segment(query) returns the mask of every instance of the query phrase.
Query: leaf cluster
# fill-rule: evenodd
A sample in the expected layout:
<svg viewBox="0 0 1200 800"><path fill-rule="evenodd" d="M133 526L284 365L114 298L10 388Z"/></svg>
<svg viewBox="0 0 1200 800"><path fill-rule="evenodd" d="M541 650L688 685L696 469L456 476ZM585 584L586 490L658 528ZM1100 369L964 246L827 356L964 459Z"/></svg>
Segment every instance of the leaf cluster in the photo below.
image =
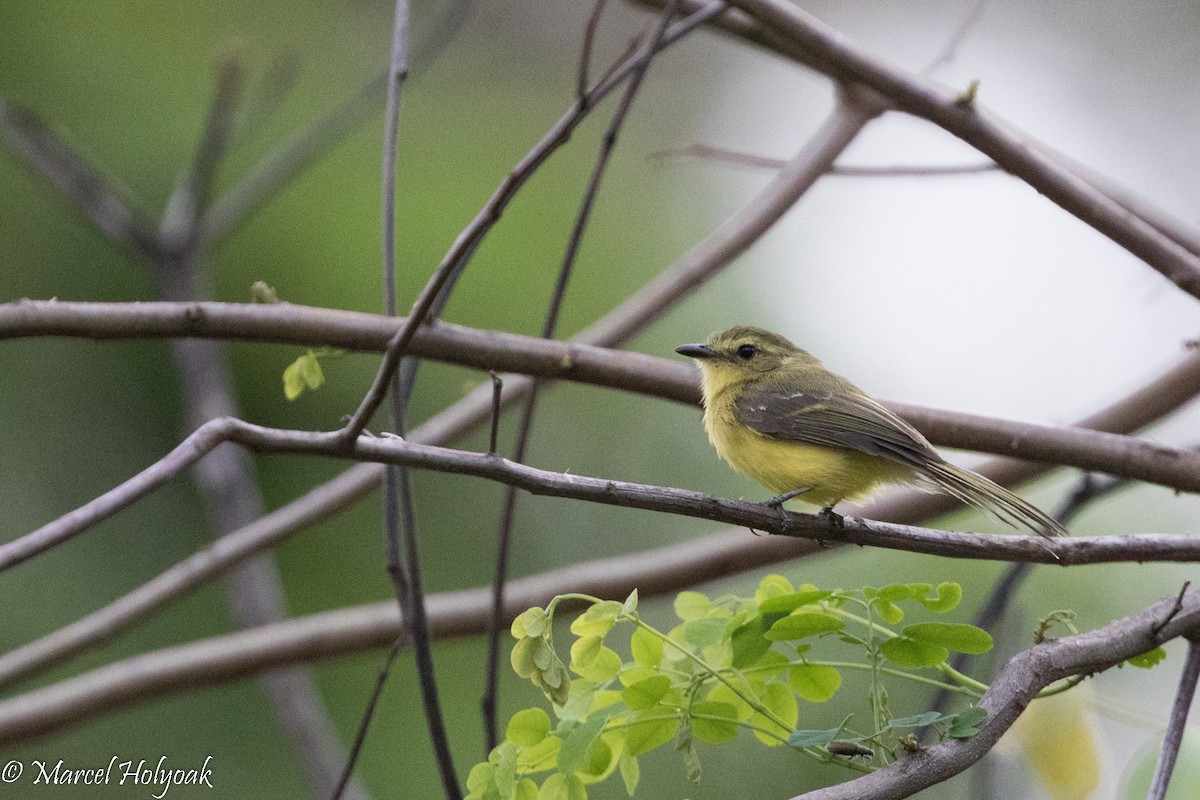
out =
<svg viewBox="0 0 1200 800"><path fill-rule="evenodd" d="M883 676L947 685L973 699L987 688L955 672L944 662L950 652L981 653L991 648L991 637L979 627L925 621L900 627L908 608L943 614L956 608L963 594L958 584L904 584L848 591L793 584L781 575L764 577L751 598L729 595L713 598L694 590L680 593L673 604L678 623L664 632L640 619L636 590L624 603L578 595L557 596L546 608L529 608L512 623L514 671L537 686L551 703L554 717L538 707L518 711L508 725L504 741L470 772L468 800L585 800L588 786L618 773L631 797L639 783L639 757L673 742L690 779L699 780L701 769L696 743L719 745L735 740L744 728L766 746L782 746L824 762L837 762L859 772L877 768L913 742L909 728L931 726L945 737L960 738L974 735L987 717L978 707L958 714L925 713L894 719L886 709ZM872 727L856 731L849 717L835 729L799 730L802 704L824 704L842 689L844 671L858 669L871 675ZM565 664L554 645L555 610L566 599L590 604L569 625L573 638ZM838 662L816 657L813 646L821 642L858 652L856 657ZM930 669L942 671L940 679L919 674ZM613 631L620 625L630 632L618 638Z"/></svg>

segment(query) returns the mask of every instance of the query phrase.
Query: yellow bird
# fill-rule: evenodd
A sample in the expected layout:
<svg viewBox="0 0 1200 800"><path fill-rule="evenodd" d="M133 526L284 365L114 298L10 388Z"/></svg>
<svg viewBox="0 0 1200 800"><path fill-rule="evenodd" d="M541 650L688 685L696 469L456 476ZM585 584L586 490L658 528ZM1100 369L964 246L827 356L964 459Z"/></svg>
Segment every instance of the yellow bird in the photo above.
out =
<svg viewBox="0 0 1200 800"><path fill-rule="evenodd" d="M793 496L822 507L825 514L835 517L831 508L843 500L860 500L886 484L912 484L946 493L1005 522L1047 536L1068 534L1063 526L1041 510L988 479L945 461L919 431L858 389L850 381L825 369L819 360L780 335L750 326L737 326L712 335L705 344L681 344L675 351L697 360L701 374L705 429L719 456L735 470L750 477L778 495L767 502L778 506Z"/></svg>

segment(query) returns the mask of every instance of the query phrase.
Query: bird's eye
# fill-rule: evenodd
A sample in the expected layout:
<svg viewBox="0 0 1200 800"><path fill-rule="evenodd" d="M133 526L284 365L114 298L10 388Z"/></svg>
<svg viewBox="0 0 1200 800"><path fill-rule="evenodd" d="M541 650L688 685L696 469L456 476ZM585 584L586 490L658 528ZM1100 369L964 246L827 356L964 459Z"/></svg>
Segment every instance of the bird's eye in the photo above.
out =
<svg viewBox="0 0 1200 800"><path fill-rule="evenodd" d="M747 361L753 358L758 352L758 348L750 344L743 344L737 348L736 353L739 358Z"/></svg>

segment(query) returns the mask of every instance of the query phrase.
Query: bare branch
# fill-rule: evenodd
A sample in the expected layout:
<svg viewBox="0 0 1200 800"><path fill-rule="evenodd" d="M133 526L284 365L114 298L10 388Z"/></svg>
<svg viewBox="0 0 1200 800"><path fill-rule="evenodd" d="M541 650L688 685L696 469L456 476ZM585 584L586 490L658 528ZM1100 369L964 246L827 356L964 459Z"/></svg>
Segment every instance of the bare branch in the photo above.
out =
<svg viewBox="0 0 1200 800"><path fill-rule="evenodd" d="M1200 636L1192 635L1189 639L1186 659L1183 667L1163 744L1151 783L1147 800L1164 800L1186 727L1189 711L1195 695L1200 669Z"/></svg>
<svg viewBox="0 0 1200 800"><path fill-rule="evenodd" d="M91 719L154 698L223 683L282 666L369 651L391 645L402 631L395 603L391 601L318 614L148 653L0 702L0 747L80 725ZM564 568L510 583L505 610L509 618L564 591L584 591L600 597L621 598L628 593L627 583L659 594L772 562L743 561L740 548L730 549L730 535L690 541L687 548L677 546ZM1049 641L1035 648L1036 663L1049 665L1065 649L1078 665L1098 651L1100 658L1125 659L1194 629L1200 622L1200 607L1195 590L1185 598L1185 605L1163 628L1153 630L1175 605L1175 599L1081 637ZM440 637L480 634L489 596L486 587L429 596L431 631ZM997 697L1022 681L1009 671L1029 656L1019 656L996 678L991 695ZM775 545L795 556L795 540L764 540L741 536L754 542L759 555ZM673 584L679 575L664 575L656 564L676 557L682 560L685 575L683 584ZM1104 668L1093 662L1083 672ZM1058 677L1051 674L1035 691ZM1137 641L1129 641L1129 630L1136 630ZM926 748L920 760L936 749ZM816 543L802 543L815 551ZM1105 639L1111 634L1120 644ZM964 746L952 743L937 748Z"/></svg>
<svg viewBox="0 0 1200 800"><path fill-rule="evenodd" d="M30 110L9 104L0 97L0 138L15 156L54 187L64 199L91 221L108 239L145 259L153 260L159 256L159 245L153 223L139 211L120 189L100 174L84 159L52 132L44 121Z"/></svg>
<svg viewBox="0 0 1200 800"><path fill-rule="evenodd" d="M560 311L592 210L622 127L630 111L652 60L647 57L635 69L606 132L566 246L541 333L543 340L556 337ZM501 517L493 582L493 604L487 634L487 651L484 694L481 703L484 721L486 750L490 752L498 743L497 701L504 586L508 576L508 561L516 504L516 488L511 486L505 494ZM536 409L540 385L535 383L526 395L512 460L523 463ZM654 33L646 46L652 57L660 51L665 33L678 5L678 0L669 0L665 5ZM581 82L585 73L594 26L589 25L581 70ZM592 20L598 20L602 5L598 5ZM580 94L579 104L586 102L586 95Z"/></svg>
<svg viewBox="0 0 1200 800"><path fill-rule="evenodd" d="M832 526L826 518L793 513L783 517L776 507L720 498L693 491L546 471L487 454L423 445L392 438L361 437L349 454L339 447L335 434L271 429L234 420L230 438L257 452L338 456L478 477L516 486L532 493L712 520L771 533L834 542L874 546L960 558L1023 561L1068 565L1125 560L1152 561L1191 561L1200 556L1200 539L1183 535L1152 534L1044 539L1036 537L955 533L849 518L843 527Z"/></svg>
<svg viewBox="0 0 1200 800"><path fill-rule="evenodd" d="M998 171L999 167L992 162L976 164L956 165L904 165L882 166L854 165L833 165L826 172L830 175L852 177L935 177L973 175ZM784 167L787 160L762 156L709 145L695 144L681 148L661 151L651 154L650 159L680 159L694 158L713 162L774 172Z"/></svg>
<svg viewBox="0 0 1200 800"><path fill-rule="evenodd" d="M1117 406L1074 426L1039 425L895 402L886 403L938 445L988 452L1146 481L1186 491L1200 491L1200 454L1103 431L1135 431L1200 393L1200 352L1192 351L1166 373ZM93 338L133 338L187 336L282 342L368 350L383 348L400 322L373 315L283 304L165 303L116 304L22 301L0 305L0 339L37 335L66 335ZM692 404L698 403L697 377L688 365L639 354L440 323L421 329L412 342L414 355L478 368L599 385ZM595 340L639 328L637 315L613 316L583 333ZM670 281L655 280L631 302L661 308L665 305L649 302L677 289ZM486 421L491 410L491 384L482 387L479 422ZM1042 467L1024 464L1016 475L1040 474ZM511 398L518 380L506 380L505 395Z"/></svg>
<svg viewBox="0 0 1200 800"><path fill-rule="evenodd" d="M350 421L342 431L343 442L348 445L360 433L381 403L387 387L418 327L445 297L444 290L453 284L483 237L495 223L516 192L551 154L569 139L571 133L586 113L586 109L576 104L543 138L504 181L470 225L460 234L419 295L406 321L389 342L374 381ZM663 38L661 48L669 46L725 8L723 0L716 0L675 25ZM591 106L623 81L640 63L653 57L654 52L643 48L592 91Z"/></svg>
<svg viewBox="0 0 1200 800"><path fill-rule="evenodd" d="M960 773L985 755L1026 708L1039 691L1054 681L1077 675L1087 675L1106 670L1178 636L1194 635L1200 628L1200 591L1192 591L1186 597L1183 608L1167 626L1158 631L1154 628L1174 603L1174 599L1163 601L1140 612L1096 630L1074 636L1048 640L1018 654L1001 669L978 705L988 712L988 719L976 736L963 740L951 740L922 748L875 772L838 785L807 793L792 800L855 800L866 797L876 800L899 800Z"/></svg>
<svg viewBox="0 0 1200 800"><path fill-rule="evenodd" d="M259 207L283 188L335 144L351 133L377 106L387 84L386 75L380 75L359 90L352 97L291 140L279 146L258 162L236 183L213 202L200 221L200 239L208 246L222 239L243 222Z"/></svg>
<svg viewBox="0 0 1200 800"><path fill-rule="evenodd" d="M730 4L747 15L725 14L717 26L795 59L839 81L856 83L870 88L902 110L928 120L975 147L1007 171L1021 178L1049 199L1147 263L1188 294L1200 298L1200 258L1133 215L1012 132L1008 126L975 103L960 104L960 92L935 85L856 48L850 40L784 0L731 0ZM646 0L647 5L660 7L663 0Z"/></svg>
<svg viewBox="0 0 1200 800"><path fill-rule="evenodd" d="M205 455L222 442L228 441L233 426L228 419L217 419L196 430L168 454L140 473L119 486L32 532L18 539L0 544L0 572L39 554L65 541L100 522L111 517L156 489Z"/></svg>
<svg viewBox="0 0 1200 800"><path fill-rule="evenodd" d="M243 67L235 55L228 55L218 64L215 90L203 130L191 167L168 201L160 223L160 240L169 258L159 260L157 265L162 269L171 259L197 255L199 220L210 201L218 169L227 152L233 127L233 116L243 85Z"/></svg>
<svg viewBox="0 0 1200 800"><path fill-rule="evenodd" d="M98 610L35 641L0 656L0 687L8 686L116 637L171 602L256 555L278 545L294 535L335 516L355 503L364 492L360 489L365 472L379 471L374 465L359 465L286 505L213 542L144 584ZM201 446L198 442L220 436L225 424L219 420L209 426L202 437L200 431L190 439L198 450Z"/></svg>
<svg viewBox="0 0 1200 800"><path fill-rule="evenodd" d="M988 0L976 0L967 14L966 14L940 52L922 71L923 76L930 75L943 66L950 63L957 57L958 51L962 45L981 19L988 5Z"/></svg>

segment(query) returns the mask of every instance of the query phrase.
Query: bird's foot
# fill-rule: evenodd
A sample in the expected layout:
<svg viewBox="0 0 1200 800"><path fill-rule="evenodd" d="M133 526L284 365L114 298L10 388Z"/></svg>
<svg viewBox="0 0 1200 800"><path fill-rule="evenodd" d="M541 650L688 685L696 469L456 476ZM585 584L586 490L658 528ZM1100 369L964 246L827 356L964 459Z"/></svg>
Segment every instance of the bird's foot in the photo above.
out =
<svg viewBox="0 0 1200 800"><path fill-rule="evenodd" d="M822 508L818 515L827 520L832 527L839 530L843 529L845 522L843 516L834 512L832 506Z"/></svg>
<svg viewBox="0 0 1200 800"><path fill-rule="evenodd" d="M788 501L809 491L811 487L802 487L775 496L761 503L763 505L771 507L782 508L783 504Z"/></svg>
<svg viewBox="0 0 1200 800"><path fill-rule="evenodd" d="M775 496L761 503L768 507L777 508L780 512L782 522L786 523L788 513L783 504L792 499L809 491L811 487L802 487Z"/></svg>

